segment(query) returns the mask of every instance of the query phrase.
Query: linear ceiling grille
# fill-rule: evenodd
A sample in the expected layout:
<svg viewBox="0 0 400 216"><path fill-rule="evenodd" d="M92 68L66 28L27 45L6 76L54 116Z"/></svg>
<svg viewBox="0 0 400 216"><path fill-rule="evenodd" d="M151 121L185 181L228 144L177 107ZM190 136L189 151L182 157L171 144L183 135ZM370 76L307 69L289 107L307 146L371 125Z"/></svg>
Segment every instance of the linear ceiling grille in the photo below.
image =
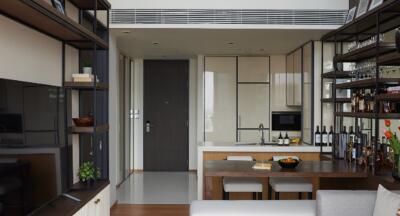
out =
<svg viewBox="0 0 400 216"><path fill-rule="evenodd" d="M268 25L272 24L287 25L341 25L344 23L347 13L345 10L257 10L249 10L195 9L111 9L110 23L115 24L261 24Z"/></svg>

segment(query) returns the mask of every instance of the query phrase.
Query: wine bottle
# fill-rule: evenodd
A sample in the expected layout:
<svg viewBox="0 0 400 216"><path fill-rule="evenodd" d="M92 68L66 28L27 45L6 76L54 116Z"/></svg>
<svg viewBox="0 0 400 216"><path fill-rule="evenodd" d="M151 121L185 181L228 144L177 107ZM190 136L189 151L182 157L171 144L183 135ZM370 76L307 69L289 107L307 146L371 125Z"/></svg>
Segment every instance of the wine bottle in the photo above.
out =
<svg viewBox="0 0 400 216"><path fill-rule="evenodd" d="M353 161L353 143L352 139L349 139L347 143L346 152L346 160L348 163L352 163Z"/></svg>
<svg viewBox="0 0 400 216"><path fill-rule="evenodd" d="M315 133L315 144L316 146L320 146L321 144L321 134L319 130L319 126L317 126L317 129Z"/></svg>
<svg viewBox="0 0 400 216"><path fill-rule="evenodd" d="M322 137L322 146L327 146L328 144L328 135L326 130L326 126L323 126L322 135L321 133Z"/></svg>
<svg viewBox="0 0 400 216"><path fill-rule="evenodd" d="M355 134L353 130L353 126L350 126L349 139L352 140L353 144L355 141Z"/></svg>
<svg viewBox="0 0 400 216"><path fill-rule="evenodd" d="M328 146L332 146L333 144L333 126L330 126L330 130L328 136Z"/></svg>
<svg viewBox="0 0 400 216"><path fill-rule="evenodd" d="M287 131L284 139L284 145L289 145L290 143L290 141Z"/></svg>
<svg viewBox="0 0 400 216"><path fill-rule="evenodd" d="M351 99L351 110L352 112L356 112L356 95L357 94L353 93Z"/></svg>
<svg viewBox="0 0 400 216"><path fill-rule="evenodd" d="M283 145L284 143L284 142L281 132L280 133L278 139L278 145Z"/></svg>
<svg viewBox="0 0 400 216"><path fill-rule="evenodd" d="M364 112L365 110L365 105L364 94L364 90L362 90L359 95L358 103L359 102L358 112Z"/></svg>

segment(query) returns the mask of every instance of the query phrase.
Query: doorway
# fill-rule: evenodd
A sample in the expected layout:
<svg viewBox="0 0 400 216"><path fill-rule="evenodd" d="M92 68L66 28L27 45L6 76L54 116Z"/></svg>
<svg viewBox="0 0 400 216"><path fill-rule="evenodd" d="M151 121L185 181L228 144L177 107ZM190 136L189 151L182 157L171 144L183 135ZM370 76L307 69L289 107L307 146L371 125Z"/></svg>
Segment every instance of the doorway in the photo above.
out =
<svg viewBox="0 0 400 216"><path fill-rule="evenodd" d="M143 129L144 149L144 171L188 171L189 143L188 135L189 117L189 60L144 60L144 113Z"/></svg>

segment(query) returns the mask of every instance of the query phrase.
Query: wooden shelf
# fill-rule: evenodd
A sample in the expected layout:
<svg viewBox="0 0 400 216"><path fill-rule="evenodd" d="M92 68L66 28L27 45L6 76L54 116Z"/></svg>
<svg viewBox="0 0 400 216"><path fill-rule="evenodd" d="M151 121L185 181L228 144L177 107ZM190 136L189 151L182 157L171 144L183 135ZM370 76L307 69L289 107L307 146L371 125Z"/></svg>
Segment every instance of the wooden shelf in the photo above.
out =
<svg viewBox="0 0 400 216"><path fill-rule="evenodd" d="M394 28L397 27L400 22L400 16L395 12L400 12L400 1L396 0L386 0L379 6L359 17L349 23L344 25L339 28L324 35L320 40L328 42L343 41L354 41L358 34L358 39L363 40L371 36L371 34L376 34L377 30L377 15L380 14L380 32L385 32Z"/></svg>
<svg viewBox="0 0 400 216"><path fill-rule="evenodd" d="M65 82L64 85L65 88L67 88L79 90L93 90L94 88L94 83L92 82ZM106 83L96 83L96 90L107 90L109 89L109 85Z"/></svg>
<svg viewBox="0 0 400 216"><path fill-rule="evenodd" d="M375 95L375 100L378 101L400 101L400 93L395 93L397 94L381 94Z"/></svg>
<svg viewBox="0 0 400 216"><path fill-rule="evenodd" d="M81 127L73 126L69 128L70 133L79 134L87 134L100 133L104 133L108 131L109 129L109 125L107 124L103 124L105 125L100 125L95 128L93 127Z"/></svg>
<svg viewBox="0 0 400 216"><path fill-rule="evenodd" d="M399 66L400 64L400 52L396 51L395 51L383 55L379 57L378 64L381 66Z"/></svg>
<svg viewBox="0 0 400 216"><path fill-rule="evenodd" d="M374 113L370 113L354 112L335 112L335 116L349 117L366 118L375 118L375 114Z"/></svg>
<svg viewBox="0 0 400 216"><path fill-rule="evenodd" d="M108 44L98 36L70 18L56 10L55 8L44 0L15 0L11 1L0 1L0 12L11 18L20 22L43 33L65 42L69 45L79 49L92 49L94 44L97 44L98 49L108 49Z"/></svg>
<svg viewBox="0 0 400 216"><path fill-rule="evenodd" d="M335 112L335 116L350 117L364 118L375 119L373 118L382 119L400 119L400 114L396 113L379 113L376 117L375 113L363 113L359 112L355 113L351 112Z"/></svg>
<svg viewBox="0 0 400 216"><path fill-rule="evenodd" d="M330 71L332 72L327 72L322 74L321 76L322 78L335 79L335 78L338 79L342 79L351 78L350 74L348 73L350 72L340 71Z"/></svg>
<svg viewBox="0 0 400 216"><path fill-rule="evenodd" d="M94 5L94 1L92 0L68 0L78 8L84 10L93 10L95 9ZM97 9L100 10L107 10L111 8L111 4L108 1L104 0L97 0Z"/></svg>
<svg viewBox="0 0 400 216"><path fill-rule="evenodd" d="M349 98L336 98L336 103L351 103L351 99ZM333 98L324 98L320 100L322 101L320 102L325 103L332 103L334 102Z"/></svg>
<svg viewBox="0 0 400 216"><path fill-rule="evenodd" d="M359 49L349 52L345 54L337 55L334 60L337 62L356 62L364 60L370 58L375 57L378 51L378 46L374 43ZM381 55L396 50L396 48L395 43L380 42L379 47L379 55Z"/></svg>
<svg viewBox="0 0 400 216"><path fill-rule="evenodd" d="M339 89L349 89L368 88L375 88L376 82L377 82L379 86L381 86L400 85L400 78L380 78L378 79L372 79L360 80L349 82L344 83L336 84L336 88Z"/></svg>

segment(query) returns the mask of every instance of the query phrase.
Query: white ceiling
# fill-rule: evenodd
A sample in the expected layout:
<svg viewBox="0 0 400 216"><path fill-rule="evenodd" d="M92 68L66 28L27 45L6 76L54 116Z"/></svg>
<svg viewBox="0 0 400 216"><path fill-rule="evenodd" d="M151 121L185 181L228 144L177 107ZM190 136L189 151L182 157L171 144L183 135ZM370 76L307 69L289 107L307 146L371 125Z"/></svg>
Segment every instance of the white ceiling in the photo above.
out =
<svg viewBox="0 0 400 216"><path fill-rule="evenodd" d="M164 29L147 29L149 28L139 29L112 29L112 33L117 36L118 47L127 55L132 57L153 58L172 58L193 57L199 54L210 55L258 55L281 54L286 54L309 40L319 40L321 36L331 30L313 30L291 29L172 29L168 28ZM130 33L122 33L125 31L130 31ZM152 44L155 42L159 43L156 45ZM228 43L235 43L232 45Z"/></svg>

